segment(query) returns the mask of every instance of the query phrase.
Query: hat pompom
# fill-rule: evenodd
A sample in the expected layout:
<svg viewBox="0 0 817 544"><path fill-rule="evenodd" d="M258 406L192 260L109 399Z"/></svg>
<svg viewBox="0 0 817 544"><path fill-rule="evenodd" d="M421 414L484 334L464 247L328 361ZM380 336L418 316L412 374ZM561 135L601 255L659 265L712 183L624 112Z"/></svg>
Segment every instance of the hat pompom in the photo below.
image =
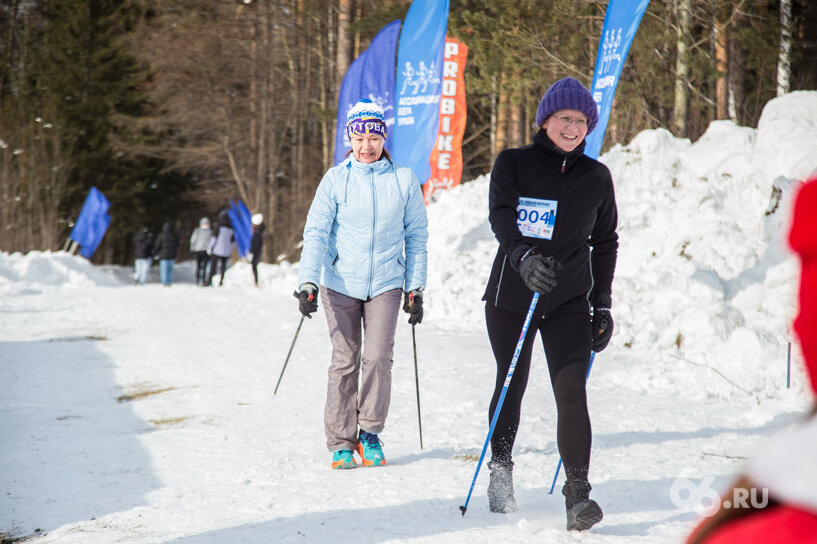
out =
<svg viewBox="0 0 817 544"><path fill-rule="evenodd" d="M570 109L582 112L588 119L588 126L587 135L592 132L598 121L598 107L589 90L579 81L571 77L566 77L552 84L545 93L537 108L536 121L537 127L541 127L547 118L559 110Z"/></svg>
<svg viewBox="0 0 817 544"><path fill-rule="evenodd" d="M251 217L251 221L253 225L259 225L263 223L263 215L260 213L256 213Z"/></svg>

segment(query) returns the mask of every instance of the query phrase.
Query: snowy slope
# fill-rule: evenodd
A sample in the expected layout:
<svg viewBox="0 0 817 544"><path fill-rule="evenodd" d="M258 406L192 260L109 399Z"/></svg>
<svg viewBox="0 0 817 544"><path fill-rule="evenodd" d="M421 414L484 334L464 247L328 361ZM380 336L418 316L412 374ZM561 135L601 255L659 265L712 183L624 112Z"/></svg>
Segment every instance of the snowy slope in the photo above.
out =
<svg viewBox="0 0 817 544"><path fill-rule="evenodd" d="M790 389L786 387L786 363L798 268L783 244L795 182L817 168L817 92L796 92L768 103L757 130L717 121L695 144L660 130L647 131L600 157L613 171L619 205L621 246L613 296L616 332L609 348L597 357L588 385L594 440L591 482L606 519L587 534L566 534L561 489L548 495L556 464L555 413L543 354L537 350L515 451L518 512L505 517L489 513L486 499L487 471L483 465L466 517L460 515L485 437L494 366L484 329L481 296L496 246L487 221L487 175L444 194L428 207L431 233L427 317L416 330L424 448L420 450L411 330L402 316L396 344L392 409L383 438L388 467L339 472L329 471L322 424L329 345L323 313L304 323L276 398L271 396L300 318L293 297L298 264L261 265L261 289L252 288L249 265L240 262L228 271L225 288L194 288L190 262L178 265L174 287L130 285L127 269L91 266L86 260L61 253L0 254L0 443L0 530L46 543L214 543L323 542L352 538L365 542L514 542L679 543L699 520L705 490L724 488L759 442L798 420L811 402L795 345ZM699 487L700 495L678 497L678 483Z"/></svg>

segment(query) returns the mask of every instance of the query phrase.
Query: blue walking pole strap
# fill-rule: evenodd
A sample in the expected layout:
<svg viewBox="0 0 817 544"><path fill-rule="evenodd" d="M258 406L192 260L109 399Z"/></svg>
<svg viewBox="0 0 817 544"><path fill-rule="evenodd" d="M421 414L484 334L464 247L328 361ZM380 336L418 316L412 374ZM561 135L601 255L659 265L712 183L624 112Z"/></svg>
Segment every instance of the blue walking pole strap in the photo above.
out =
<svg viewBox="0 0 817 544"><path fill-rule="evenodd" d="M552 483L549 494L553 493L558 476L562 465L562 460L560 456L557 466ZM589 374L593 364L594 359L596 354L595 352L591 352L588 368L586 376L586 383L589 378Z"/></svg>
<svg viewBox="0 0 817 544"><path fill-rule="evenodd" d="M539 299L540 294L537 292L534 294L525 319L503 387L495 409L489 429L468 494L465 503L460 508L463 517L465 515L485 454L498 419L499 414L503 403L524 343L532 317Z"/></svg>

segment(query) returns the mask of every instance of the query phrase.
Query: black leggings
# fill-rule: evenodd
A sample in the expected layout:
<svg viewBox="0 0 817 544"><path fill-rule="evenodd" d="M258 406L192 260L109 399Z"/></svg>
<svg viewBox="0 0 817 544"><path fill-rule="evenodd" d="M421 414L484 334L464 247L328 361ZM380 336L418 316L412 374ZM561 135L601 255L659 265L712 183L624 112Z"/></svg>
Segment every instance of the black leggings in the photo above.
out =
<svg viewBox="0 0 817 544"><path fill-rule="evenodd" d="M217 273L217 268L220 263L221 272L220 285L223 285L224 277L227 267L227 262L230 257L221 257L214 254L211 257L211 264L210 275L209 279L208 284L211 284L213 279Z"/></svg>
<svg viewBox="0 0 817 544"><path fill-rule="evenodd" d="M511 460L513 447L520 420L521 404L529 376L533 341L537 329L543 343L557 408L557 445L568 476L585 477L589 466L591 443L591 428L588 410L585 384L591 349L591 333L590 318L587 313L566 313L544 319L533 317L491 439L492 459L501 464ZM521 331L525 317L486 304L486 324L497 367L495 390L490 404L489 417L490 422L502 391Z"/></svg>
<svg viewBox="0 0 817 544"><path fill-rule="evenodd" d="M195 251L196 263L196 281L197 285L202 285L208 282L208 278L206 273L207 271L207 266L209 262L210 258L206 251Z"/></svg>

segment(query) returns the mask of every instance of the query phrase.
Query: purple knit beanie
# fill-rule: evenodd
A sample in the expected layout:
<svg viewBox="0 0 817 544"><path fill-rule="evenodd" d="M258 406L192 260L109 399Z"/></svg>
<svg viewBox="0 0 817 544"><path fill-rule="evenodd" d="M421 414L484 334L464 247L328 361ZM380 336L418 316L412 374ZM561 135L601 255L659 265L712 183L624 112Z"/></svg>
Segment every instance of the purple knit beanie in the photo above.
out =
<svg viewBox="0 0 817 544"><path fill-rule="evenodd" d="M566 77L552 84L545 93L538 106L536 116L536 126L541 127L545 120L555 112L564 109L570 109L582 112L588 119L588 135L592 132L598 122L598 113L597 106L589 90L583 86L581 82L571 77Z"/></svg>

